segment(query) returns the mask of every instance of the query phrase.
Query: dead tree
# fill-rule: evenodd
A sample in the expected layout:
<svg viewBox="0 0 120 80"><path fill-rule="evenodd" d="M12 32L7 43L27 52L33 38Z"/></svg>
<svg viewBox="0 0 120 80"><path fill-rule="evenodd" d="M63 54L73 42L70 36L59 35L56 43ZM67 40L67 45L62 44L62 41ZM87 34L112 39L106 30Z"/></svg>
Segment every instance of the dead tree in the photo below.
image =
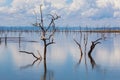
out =
<svg viewBox="0 0 120 80"><path fill-rule="evenodd" d="M90 62L92 66L93 69L96 65L96 62L95 61L92 57L91 54L97 44L102 43L98 41L102 39L103 38L100 38L98 39L94 41L93 40L90 48L90 49L88 53L88 56L90 60Z"/></svg>
<svg viewBox="0 0 120 80"><path fill-rule="evenodd" d="M40 19L38 19L38 17L36 13L35 12L36 18L36 23L32 25L39 27L41 32L41 40L43 41L44 45L44 62L46 59L47 46L49 46L51 44L55 43L53 37L56 31L55 25L55 21L59 18L61 17L56 14L55 15L49 14L47 15L50 16L50 22L47 27L44 25L44 20L42 10L42 5L40 5ZM52 31L49 30L53 29L52 30Z"/></svg>
<svg viewBox="0 0 120 80"><path fill-rule="evenodd" d="M81 53L80 58L78 64L80 64L82 59L83 54L81 46L74 38L75 43L77 44L79 48Z"/></svg>
<svg viewBox="0 0 120 80"><path fill-rule="evenodd" d="M88 52L88 57L90 60L90 62L91 64L93 70L96 65L96 63L94 59L93 60L91 53L92 55L92 52L97 44L102 43L99 41L103 39L101 38L100 38L96 40L91 42L92 43L90 47L90 50ZM88 34L86 38L84 34L84 43L85 47L84 45L85 49L84 53L85 57L85 65L87 65L86 60L86 50L88 39ZM79 42L78 42L74 39L75 42L78 46L80 50L81 55L79 60L78 64L80 64L82 59L83 53L82 48ZM86 68L87 70L87 67Z"/></svg>
<svg viewBox="0 0 120 80"><path fill-rule="evenodd" d="M88 53L88 55L92 55L91 54L93 50L97 44L102 43L98 41L102 39L103 38L100 38L98 39L94 41L93 40L90 48L90 49Z"/></svg>

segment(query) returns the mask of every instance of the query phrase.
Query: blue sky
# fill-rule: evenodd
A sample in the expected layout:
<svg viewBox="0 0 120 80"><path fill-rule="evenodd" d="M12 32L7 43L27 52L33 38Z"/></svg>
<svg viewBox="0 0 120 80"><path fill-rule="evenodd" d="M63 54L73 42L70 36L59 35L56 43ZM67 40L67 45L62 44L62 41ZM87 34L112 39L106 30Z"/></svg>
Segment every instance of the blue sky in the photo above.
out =
<svg viewBox="0 0 120 80"><path fill-rule="evenodd" d="M43 16L45 16L49 13L54 14L56 13L62 17L56 22L57 27L58 26L94 26L114 26L120 26L120 0L0 0L0 17L1 21L0 22L0 26L21 26L30 25L35 22L34 9L38 14L39 12L39 5L42 4L43 4L43 11L45 15Z"/></svg>

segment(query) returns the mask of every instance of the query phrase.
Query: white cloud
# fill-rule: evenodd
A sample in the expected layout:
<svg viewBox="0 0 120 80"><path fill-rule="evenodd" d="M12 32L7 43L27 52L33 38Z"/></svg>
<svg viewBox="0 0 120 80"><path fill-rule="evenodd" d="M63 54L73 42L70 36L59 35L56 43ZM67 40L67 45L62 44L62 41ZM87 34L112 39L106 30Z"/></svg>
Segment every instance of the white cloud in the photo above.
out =
<svg viewBox="0 0 120 80"><path fill-rule="evenodd" d="M5 2L6 0L0 0L0 4L6 3Z"/></svg>
<svg viewBox="0 0 120 80"><path fill-rule="evenodd" d="M120 11L120 0L114 0L114 7L115 9L119 9Z"/></svg>
<svg viewBox="0 0 120 80"><path fill-rule="evenodd" d="M96 2L97 6L101 8L106 7L109 5L110 5L115 9L120 9L120 5L118 4L120 4L120 0L97 0Z"/></svg>
<svg viewBox="0 0 120 80"><path fill-rule="evenodd" d="M86 17L90 17L95 15L98 11L98 9L90 8L91 9L87 10L80 14L83 16Z"/></svg>
<svg viewBox="0 0 120 80"><path fill-rule="evenodd" d="M108 3L108 0L97 0L96 3L99 8L107 7Z"/></svg>
<svg viewBox="0 0 120 80"><path fill-rule="evenodd" d="M0 7L0 17L1 17L6 20L7 20L8 16L6 15L10 14L8 15L12 14L12 16L19 16L21 21L18 21L22 23L21 17L22 18L27 19L28 21L29 16L33 16L33 12L34 10L38 12L39 12L39 5L42 4L43 4L43 12L47 14L48 13L55 12L62 16L60 17L62 18L60 23L64 24L63 26L71 23L69 20L72 20L72 24L72 25L77 24L77 25L81 25L79 21L81 21L87 19L95 19L97 23L97 20L107 18L109 21L109 18L118 18L119 16L120 4L119 6L120 0L72 0L69 4L67 0L33 0L14 0L10 3L8 4L11 6L6 5L2 5L2 7ZM4 2L6 0L0 0L0 3ZM15 21L16 19L12 22L15 22L12 24L19 23ZM35 19L30 18L31 22ZM0 22L2 23L1 25L5 22ZM28 24L24 23L27 25L29 25L29 22ZM9 25L7 22L6 25ZM84 24L86 25L85 22Z"/></svg>
<svg viewBox="0 0 120 80"><path fill-rule="evenodd" d="M114 11L114 17L119 18L120 18L120 11L116 11L115 13Z"/></svg>
<svg viewBox="0 0 120 80"><path fill-rule="evenodd" d="M118 36L114 38L113 39L113 44L112 44L114 48L111 49L107 47L106 48L104 47L105 48L100 48L97 50L96 57L95 57L97 62L103 66L107 67L105 66L109 67L108 66L113 68L116 69L120 67L120 61L119 63L120 59L120 53L119 55L120 49L119 50L120 45L116 43L120 42L119 41L119 37ZM110 65L105 65L108 64Z"/></svg>
<svg viewBox="0 0 120 80"><path fill-rule="evenodd" d="M56 63L60 65L64 64L66 60L67 56L67 52L66 49L62 50L64 49L60 46L56 46L58 47L52 47L51 53L53 54L50 55L50 59L48 60L50 60L54 63Z"/></svg>
<svg viewBox="0 0 120 80"><path fill-rule="evenodd" d="M83 8L82 6L86 7L83 5L85 4L85 0L73 0L73 2L70 6L69 9L70 11L74 11L78 10L82 7Z"/></svg>
<svg viewBox="0 0 120 80"><path fill-rule="evenodd" d="M6 9L6 7L0 7L0 13L3 13Z"/></svg>
<svg viewBox="0 0 120 80"><path fill-rule="evenodd" d="M58 9L65 8L66 5L65 0L45 0L52 5L50 6L56 8Z"/></svg>

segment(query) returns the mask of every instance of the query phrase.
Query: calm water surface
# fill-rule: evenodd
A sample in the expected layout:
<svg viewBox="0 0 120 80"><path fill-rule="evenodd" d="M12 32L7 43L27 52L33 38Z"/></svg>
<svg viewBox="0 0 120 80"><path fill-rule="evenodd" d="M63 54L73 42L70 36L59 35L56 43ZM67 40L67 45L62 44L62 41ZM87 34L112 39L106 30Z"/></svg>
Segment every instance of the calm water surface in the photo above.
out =
<svg viewBox="0 0 120 80"><path fill-rule="evenodd" d="M118 33L81 33L77 32L73 33L56 33L54 37L55 43L55 44L50 45L47 49L47 61L45 64L43 60L34 61L36 60L32 55L19 52L20 51L24 51L31 52L38 56L38 51L43 57L43 44L41 40L40 39L40 34L35 32L30 33L32 32L27 33L23 32L24 33L15 32L17 33L11 32L7 33L0 33L0 80L120 80L120 34ZM80 44L82 51L83 55L81 56L80 48L78 45L75 41L76 41ZM93 47L95 48L91 49L92 45L92 41L98 43ZM87 54L90 53L90 55Z"/></svg>

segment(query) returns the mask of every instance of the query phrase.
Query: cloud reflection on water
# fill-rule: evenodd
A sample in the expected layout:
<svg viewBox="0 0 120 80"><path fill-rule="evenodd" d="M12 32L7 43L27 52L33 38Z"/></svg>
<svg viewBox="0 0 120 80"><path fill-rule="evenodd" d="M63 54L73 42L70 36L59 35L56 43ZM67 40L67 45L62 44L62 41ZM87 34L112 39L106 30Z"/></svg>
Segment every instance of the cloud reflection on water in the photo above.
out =
<svg viewBox="0 0 120 80"><path fill-rule="evenodd" d="M55 40L56 38L56 44L54 44L49 47L48 48L47 55L48 59L47 59L49 64L50 63L60 65L64 65L66 63L67 59L73 59L73 60L75 63L79 61L80 55L79 49L78 48L75 44L73 40L73 36L70 35L72 34L68 34L66 38L66 35L62 34L60 34L58 38L56 35ZM119 55L120 50L120 46L119 42L120 38L118 34L117 37L113 36L107 36L110 37L114 37L112 38L107 39L104 43L96 47L92 54L97 64L105 66L111 66L113 68L117 68L115 67L119 68L120 66L120 53ZM34 59L31 55L30 55L19 53L19 48L15 46L19 45L17 44L9 43L7 47L7 51L8 49L10 53L11 53L14 64L18 67L21 67L19 66L27 64L29 63L35 60ZM21 43L21 48L22 50L26 50L32 52L34 52L37 56L37 51L38 49L43 57L43 50L42 43ZM1 51L0 49L0 54L2 58L5 58L3 54L1 53L4 53L5 49L2 44L0 47ZM102 35L100 34L96 34L92 35L93 34L89 35L89 40L94 40L95 40L97 35ZM80 36L76 36L78 35L74 36L80 39ZM90 45L91 42L89 41L88 44ZM80 62L82 63L85 61ZM108 42L111 41L110 43ZM114 35L113 33L112 35ZM72 58L69 58L70 57Z"/></svg>
<svg viewBox="0 0 120 80"><path fill-rule="evenodd" d="M120 43L119 45L120 41L119 42L120 38L118 35L117 37L115 37L113 38L111 43L103 44L107 46L108 47L101 47L97 49L96 53L95 58L98 62L99 64L109 67L115 68L119 68L120 66L120 61L119 63L120 59Z"/></svg>

